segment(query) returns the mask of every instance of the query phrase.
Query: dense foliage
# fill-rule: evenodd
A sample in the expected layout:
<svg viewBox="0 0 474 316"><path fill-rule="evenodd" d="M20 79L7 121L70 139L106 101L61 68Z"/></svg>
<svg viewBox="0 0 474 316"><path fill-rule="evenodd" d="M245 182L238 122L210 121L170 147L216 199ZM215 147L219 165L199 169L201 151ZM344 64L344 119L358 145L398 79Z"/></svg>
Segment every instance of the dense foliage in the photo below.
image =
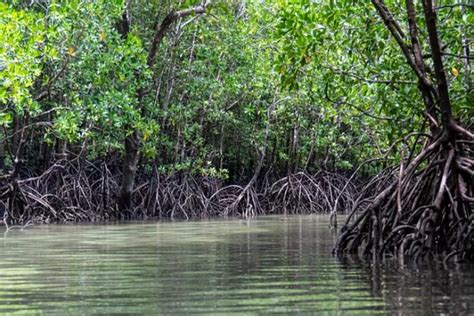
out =
<svg viewBox="0 0 474 316"><path fill-rule="evenodd" d="M348 2L254 2L214 3L206 16L197 15L181 19L172 25L160 47L155 65L150 70L145 64L155 25L171 10L191 7L197 3L187 2L182 5L131 2L131 31L125 39L120 35L116 26L122 14L124 2L42 1L30 3L2 3L2 48L1 123L4 128L2 139L4 163L11 166L16 155L20 131L26 126L31 138L23 146L29 165L48 167L53 156L65 150L78 154L83 144L87 144L86 154L89 159L118 154L123 150L123 138L134 130L140 134L143 161L158 161L163 172L186 169L205 174L242 181L252 175L259 148L263 146L268 107L274 103L265 168L282 175L295 170L350 169L367 158L381 153L394 140L421 125L421 114L412 100L417 100L416 80L406 67L395 43L387 42L387 34L369 4L352 5ZM461 101L455 104L466 118L470 116L465 72L458 58L448 57L457 74L452 80ZM449 19L454 21L450 38L457 46L452 48L453 55L459 54L459 32L469 26L471 15L462 16L457 8ZM140 106L136 93L146 90L145 102Z"/></svg>

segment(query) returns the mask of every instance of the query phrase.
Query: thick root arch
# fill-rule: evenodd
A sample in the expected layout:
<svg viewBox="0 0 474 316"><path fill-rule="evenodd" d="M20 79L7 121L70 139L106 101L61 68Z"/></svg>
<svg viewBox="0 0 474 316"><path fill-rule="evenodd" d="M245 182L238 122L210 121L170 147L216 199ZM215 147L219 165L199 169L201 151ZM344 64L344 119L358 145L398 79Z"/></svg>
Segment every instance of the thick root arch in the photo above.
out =
<svg viewBox="0 0 474 316"><path fill-rule="evenodd" d="M474 261L474 159L473 142L462 139L451 141L437 139L410 162L406 162L385 177L391 180L389 185L382 186L370 197L366 197L365 203L356 203L337 241L335 252L339 254L359 252L364 254L396 256L401 259L409 257L416 261L423 258L443 256L446 262L454 258L459 261Z"/></svg>

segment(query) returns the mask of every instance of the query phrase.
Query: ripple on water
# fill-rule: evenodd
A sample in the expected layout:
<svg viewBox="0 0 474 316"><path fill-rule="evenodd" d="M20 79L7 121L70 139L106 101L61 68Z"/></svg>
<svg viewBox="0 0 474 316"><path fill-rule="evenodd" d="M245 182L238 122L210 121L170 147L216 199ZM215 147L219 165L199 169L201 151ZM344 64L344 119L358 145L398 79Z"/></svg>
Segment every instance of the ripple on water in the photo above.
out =
<svg viewBox="0 0 474 316"><path fill-rule="evenodd" d="M452 271L443 271L436 268L400 269L388 265L373 269L360 262L342 263L330 255L335 238L334 233L328 227L328 216L264 217L249 221L240 219L181 222L141 223L110 225L64 225L38 226L28 230L10 232L0 240L0 313L89 314L142 313L151 314L190 313L284 313L360 314L395 313L407 314L432 313L449 313L468 314L472 312L474 297L474 276L472 266L464 266Z"/></svg>

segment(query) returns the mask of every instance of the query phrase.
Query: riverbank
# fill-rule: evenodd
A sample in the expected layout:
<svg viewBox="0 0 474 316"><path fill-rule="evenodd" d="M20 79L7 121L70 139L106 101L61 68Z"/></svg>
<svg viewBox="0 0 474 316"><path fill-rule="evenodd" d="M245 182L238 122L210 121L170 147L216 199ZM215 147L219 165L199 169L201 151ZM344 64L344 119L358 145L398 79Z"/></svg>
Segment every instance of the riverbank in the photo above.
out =
<svg viewBox="0 0 474 316"><path fill-rule="evenodd" d="M156 218L201 218L221 216L252 217L268 214L303 214L341 212L350 211L358 193L362 181L351 178L343 173L320 171L312 174L299 172L271 181L266 177L250 184L228 184L217 178L190 173L180 172L165 175L158 173L156 169L149 172L141 171L137 177L133 198L133 208L128 210L118 209L116 201L121 174L113 171L118 169L109 166L103 162L77 161L59 161L38 176L23 176L2 186L0 203L6 214L4 220L10 225L20 225L28 222L37 223L98 222L121 220L136 220Z"/></svg>
<svg viewBox="0 0 474 316"><path fill-rule="evenodd" d="M430 195L425 194L415 199L398 199L396 178L398 171L397 167L389 168L365 181L354 176L338 172L320 171L313 174L299 172L275 179L265 175L247 184L228 184L218 178L182 171L164 175L155 169L139 170L132 197L134 208L124 209L117 207L117 195L120 185L121 174L115 170L121 170L102 162L93 162L78 159L70 161L60 160L44 172L36 176L23 172L9 182L0 184L0 209L4 209L4 215L0 214L7 226L17 226L47 223L103 223L128 220L179 219L222 217L233 217L250 218L263 215L278 214L349 214L341 229L334 252L342 256L348 253L362 253L368 257L372 254L383 254L418 261L429 260L438 255L446 262L474 261L474 235L472 229L473 209L466 209L452 215L459 216L459 221L448 212L436 222L430 220ZM383 193L382 198L378 198L378 203L385 203L391 207L378 210L370 207L375 197ZM417 212L409 212L400 207L408 202L416 206ZM415 184L426 183L420 181L425 173L419 172L412 180ZM375 235L378 242L371 241ZM422 192L431 192L423 188ZM374 224L370 224L369 220L374 220ZM429 243L429 247L422 244Z"/></svg>

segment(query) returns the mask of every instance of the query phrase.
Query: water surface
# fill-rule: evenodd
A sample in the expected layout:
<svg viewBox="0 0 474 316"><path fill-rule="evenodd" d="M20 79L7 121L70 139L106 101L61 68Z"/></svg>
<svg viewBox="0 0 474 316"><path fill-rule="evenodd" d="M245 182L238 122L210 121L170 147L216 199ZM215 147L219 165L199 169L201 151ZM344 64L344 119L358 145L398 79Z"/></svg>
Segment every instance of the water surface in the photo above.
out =
<svg viewBox="0 0 474 316"><path fill-rule="evenodd" d="M287 217L264 217L252 220L214 220L183 222L137 223L110 225L60 225L38 226L22 231L11 231L2 238L0 233L0 314L119 314L183 314L187 313L224 314L230 313L257 314L279 313L288 314L401 314L405 315L456 314L474 314L474 271L472 266L456 266L447 271L437 267L401 268L386 264L374 268L357 261L340 262L330 254L336 236L328 227L329 217L322 215Z"/></svg>

